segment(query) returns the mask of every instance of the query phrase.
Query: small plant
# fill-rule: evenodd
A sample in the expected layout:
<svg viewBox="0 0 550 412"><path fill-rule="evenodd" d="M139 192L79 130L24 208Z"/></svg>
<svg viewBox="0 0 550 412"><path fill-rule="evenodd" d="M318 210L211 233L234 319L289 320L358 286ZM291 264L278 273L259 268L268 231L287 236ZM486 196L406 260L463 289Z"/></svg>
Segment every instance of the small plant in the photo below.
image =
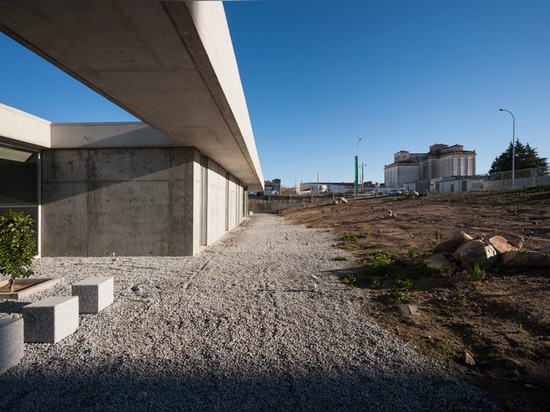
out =
<svg viewBox="0 0 550 412"><path fill-rule="evenodd" d="M476 215L473 220L473 221L475 225L479 225L481 223L481 219L479 215Z"/></svg>
<svg viewBox="0 0 550 412"><path fill-rule="evenodd" d="M522 351L523 355L528 359L533 359L535 356L535 354L531 349L527 348L523 348Z"/></svg>
<svg viewBox="0 0 550 412"><path fill-rule="evenodd" d="M377 250L370 253L366 256L366 262L370 264L368 271L369 274L376 275L380 276L385 275L392 265L398 262L398 256L384 252L381 250Z"/></svg>
<svg viewBox="0 0 550 412"><path fill-rule="evenodd" d="M416 256L416 250L413 248L409 248L408 251L408 255L410 259L414 259Z"/></svg>
<svg viewBox="0 0 550 412"><path fill-rule="evenodd" d="M380 278L375 276L368 276L366 280L368 287L372 289L379 289L383 286L382 285Z"/></svg>
<svg viewBox="0 0 550 412"><path fill-rule="evenodd" d="M389 293L386 300L387 304L398 304L405 300L410 296L411 292L392 288Z"/></svg>
<svg viewBox="0 0 550 412"><path fill-rule="evenodd" d="M486 273L485 269L480 267L478 263L475 263L469 274L471 279L475 281L481 281L485 279L486 277Z"/></svg>
<svg viewBox="0 0 550 412"><path fill-rule="evenodd" d="M401 288L405 289L409 290L408 289L412 288L413 284L409 279L399 279L398 278L397 283Z"/></svg>
<svg viewBox="0 0 550 412"><path fill-rule="evenodd" d="M15 279L20 277L25 278L33 274L32 264L35 255L36 243L34 236L33 221L31 217L21 212L20 213L10 210L5 214L0 217L0 274L10 276L10 282L11 290L14 291Z"/></svg>
<svg viewBox="0 0 550 412"><path fill-rule="evenodd" d="M525 332L524 331L521 323L518 328L517 333L521 334Z"/></svg>
<svg viewBox="0 0 550 412"><path fill-rule="evenodd" d="M398 279L396 282L398 286L391 289L385 301L389 304L398 304L407 299L408 299L411 294L410 289L413 285L411 280L406 279Z"/></svg>
<svg viewBox="0 0 550 412"><path fill-rule="evenodd" d="M347 275L342 279L342 283L351 289L355 289L356 288L355 281L356 283L356 278L355 276L350 274L351 275Z"/></svg>
<svg viewBox="0 0 550 412"><path fill-rule="evenodd" d="M349 259L348 257L344 256L336 256L334 259L334 261L348 261Z"/></svg>
<svg viewBox="0 0 550 412"><path fill-rule="evenodd" d="M442 230L441 229L437 229L435 232L435 235L437 242L441 242L443 240L444 236L444 234Z"/></svg>

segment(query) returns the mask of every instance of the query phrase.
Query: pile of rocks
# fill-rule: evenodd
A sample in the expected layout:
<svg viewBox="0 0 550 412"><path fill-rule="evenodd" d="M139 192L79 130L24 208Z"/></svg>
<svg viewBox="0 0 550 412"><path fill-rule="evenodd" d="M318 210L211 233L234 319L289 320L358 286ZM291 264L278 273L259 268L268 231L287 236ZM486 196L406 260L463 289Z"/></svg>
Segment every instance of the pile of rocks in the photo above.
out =
<svg viewBox="0 0 550 412"><path fill-rule="evenodd" d="M476 264L482 269L489 270L496 265L503 265L507 267L522 268L550 268L550 247L539 251L533 251L522 249L525 240L522 236L505 234L501 235L483 236L475 238L463 231L443 240L434 248L433 255L425 260L428 267L445 272L453 271L459 265L466 270L472 270Z"/></svg>

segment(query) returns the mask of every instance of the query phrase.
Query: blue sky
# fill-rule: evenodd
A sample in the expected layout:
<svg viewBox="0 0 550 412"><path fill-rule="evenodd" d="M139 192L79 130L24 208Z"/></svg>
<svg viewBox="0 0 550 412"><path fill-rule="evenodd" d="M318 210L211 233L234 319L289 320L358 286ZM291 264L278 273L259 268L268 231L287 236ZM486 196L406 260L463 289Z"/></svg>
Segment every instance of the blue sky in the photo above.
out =
<svg viewBox="0 0 550 412"><path fill-rule="evenodd" d="M364 163L365 179L382 182L384 165L391 163L396 151L426 152L433 143L459 144L477 152L477 173L486 173L494 159L506 149L512 138L512 117L498 108L503 107L513 112L516 118L516 138L536 148L541 157L550 157L550 1L268 1L237 1L224 3L265 180L280 178L285 186L316 180L338 182L354 180L354 158L359 138L359 162ZM56 122L87 121L128 121L132 117L0 34L0 48L3 58L0 67L0 102Z"/></svg>

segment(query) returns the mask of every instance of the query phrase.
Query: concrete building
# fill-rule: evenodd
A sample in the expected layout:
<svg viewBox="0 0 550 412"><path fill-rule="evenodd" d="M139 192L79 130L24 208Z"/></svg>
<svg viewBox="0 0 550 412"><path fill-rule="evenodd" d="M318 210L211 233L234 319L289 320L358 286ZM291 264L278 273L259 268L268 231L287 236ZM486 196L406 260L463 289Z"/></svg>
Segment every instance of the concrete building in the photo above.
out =
<svg viewBox="0 0 550 412"><path fill-rule="evenodd" d="M403 150L394 154L394 163L385 166L384 171L386 186L390 188L406 188L407 183L412 184L421 181L425 182L435 179L448 177L475 176L475 163L476 155L475 151L464 150L463 146L456 144L452 146L444 144L435 144L429 147L429 153L412 153Z"/></svg>
<svg viewBox="0 0 550 412"><path fill-rule="evenodd" d="M144 123L57 124L0 104L0 212L10 209L27 212L37 220L39 252L42 256L156 255L161 256L193 255L240 223L247 214L247 190L263 190L263 178L222 2L188 1L184 2L139 0L130 2L80 1L48 2L31 0L0 2L0 30L140 119Z"/></svg>

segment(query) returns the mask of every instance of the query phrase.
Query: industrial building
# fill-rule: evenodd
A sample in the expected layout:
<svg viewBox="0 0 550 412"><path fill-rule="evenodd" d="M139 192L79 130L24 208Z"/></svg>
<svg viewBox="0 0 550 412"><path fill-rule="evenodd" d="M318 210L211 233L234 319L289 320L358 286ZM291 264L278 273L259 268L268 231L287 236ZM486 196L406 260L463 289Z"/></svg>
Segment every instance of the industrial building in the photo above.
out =
<svg viewBox="0 0 550 412"><path fill-rule="evenodd" d="M396 188L407 189L407 183L410 189L428 189L430 180L452 177L460 177L475 176L476 172L476 151L464 150L464 146L456 144L451 146L444 144L434 144L429 147L429 152L425 153L412 153L402 150L394 154L394 162L385 166L384 171L385 183L388 188Z"/></svg>

